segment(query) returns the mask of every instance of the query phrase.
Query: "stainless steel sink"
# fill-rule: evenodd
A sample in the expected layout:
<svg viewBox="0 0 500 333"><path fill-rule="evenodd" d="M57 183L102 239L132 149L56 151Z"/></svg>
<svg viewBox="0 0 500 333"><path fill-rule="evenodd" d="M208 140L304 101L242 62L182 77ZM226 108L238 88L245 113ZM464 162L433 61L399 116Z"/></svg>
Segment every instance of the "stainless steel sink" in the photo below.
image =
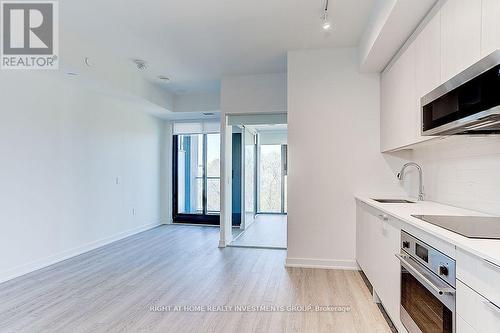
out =
<svg viewBox="0 0 500 333"><path fill-rule="evenodd" d="M416 203L413 201L411 201L403 199L372 199L380 203Z"/></svg>

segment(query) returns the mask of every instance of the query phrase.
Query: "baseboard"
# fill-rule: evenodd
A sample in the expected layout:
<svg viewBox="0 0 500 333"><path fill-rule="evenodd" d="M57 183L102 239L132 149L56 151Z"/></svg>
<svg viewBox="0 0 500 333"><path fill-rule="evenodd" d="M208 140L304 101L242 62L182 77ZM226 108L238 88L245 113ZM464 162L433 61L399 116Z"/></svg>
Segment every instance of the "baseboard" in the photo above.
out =
<svg viewBox="0 0 500 333"><path fill-rule="evenodd" d="M285 263L285 267L311 268L326 269L354 270L358 270L358 266L355 260L332 260L320 259L298 258L287 258Z"/></svg>
<svg viewBox="0 0 500 333"><path fill-rule="evenodd" d="M112 236L88 243L78 247L58 253L54 255L26 264L14 268L6 271L0 272L0 283L8 281L21 276L46 267L68 259L93 250L144 231L154 228L162 224L158 222L149 224L130 229Z"/></svg>
<svg viewBox="0 0 500 333"><path fill-rule="evenodd" d="M173 223L172 219L161 219L159 224L161 224L166 225L171 224Z"/></svg>

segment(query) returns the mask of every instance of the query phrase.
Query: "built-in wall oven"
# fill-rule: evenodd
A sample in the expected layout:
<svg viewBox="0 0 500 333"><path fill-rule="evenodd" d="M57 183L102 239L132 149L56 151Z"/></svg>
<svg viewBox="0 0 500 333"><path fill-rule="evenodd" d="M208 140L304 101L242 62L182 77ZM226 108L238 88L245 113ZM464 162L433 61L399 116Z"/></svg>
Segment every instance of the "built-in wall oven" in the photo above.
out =
<svg viewBox="0 0 500 333"><path fill-rule="evenodd" d="M456 299L455 288L456 282L455 261L446 255L402 230L401 239L401 252L397 256L401 264L401 298L400 315L402 323L410 333L455 333L455 315Z"/></svg>

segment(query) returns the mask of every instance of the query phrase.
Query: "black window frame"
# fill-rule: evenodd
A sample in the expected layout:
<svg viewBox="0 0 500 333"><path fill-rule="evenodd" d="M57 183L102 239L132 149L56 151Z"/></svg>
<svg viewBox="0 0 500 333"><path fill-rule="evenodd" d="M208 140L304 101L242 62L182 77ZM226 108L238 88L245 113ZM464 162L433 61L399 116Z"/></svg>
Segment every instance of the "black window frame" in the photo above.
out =
<svg viewBox="0 0 500 333"><path fill-rule="evenodd" d="M206 207L207 203L206 192L206 154L207 134L203 134L203 151L204 169L203 180L203 214L187 214L178 212L178 145L179 135L173 135L173 144L172 177L172 191L173 195L172 202L172 217L174 223L195 224L210 225L220 226L220 214L207 214Z"/></svg>

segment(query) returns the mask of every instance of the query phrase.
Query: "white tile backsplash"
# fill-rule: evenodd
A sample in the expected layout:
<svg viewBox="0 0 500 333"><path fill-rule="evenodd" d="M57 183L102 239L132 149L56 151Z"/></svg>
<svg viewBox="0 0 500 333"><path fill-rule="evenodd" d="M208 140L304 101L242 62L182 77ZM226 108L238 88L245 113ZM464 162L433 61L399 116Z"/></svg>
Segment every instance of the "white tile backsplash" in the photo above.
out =
<svg viewBox="0 0 500 333"><path fill-rule="evenodd" d="M451 136L414 149L411 155L411 159L423 166L426 200L433 201L459 207L476 210L500 216L500 136L483 136L479 137L459 136ZM413 195L418 185L416 181L416 175L411 174L411 191Z"/></svg>

